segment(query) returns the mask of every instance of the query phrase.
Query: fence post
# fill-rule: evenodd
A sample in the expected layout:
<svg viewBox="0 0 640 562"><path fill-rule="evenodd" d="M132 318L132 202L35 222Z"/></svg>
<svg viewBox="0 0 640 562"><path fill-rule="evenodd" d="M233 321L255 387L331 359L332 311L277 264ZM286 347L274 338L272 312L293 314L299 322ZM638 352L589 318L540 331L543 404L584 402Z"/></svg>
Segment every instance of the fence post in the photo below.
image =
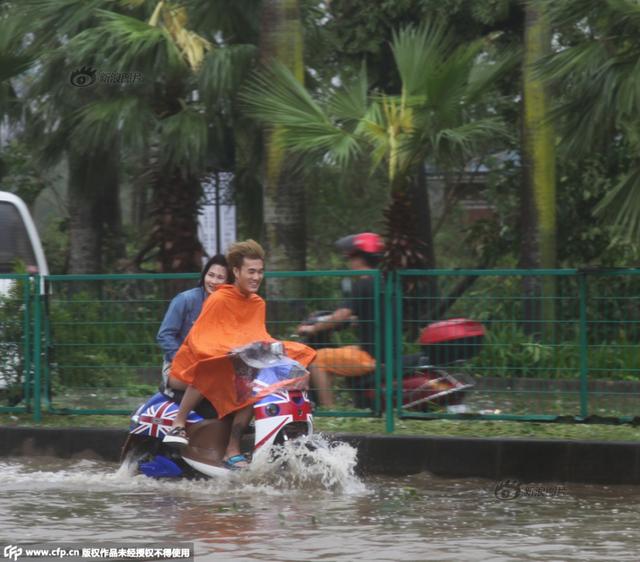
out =
<svg viewBox="0 0 640 562"><path fill-rule="evenodd" d="M24 307L23 324L23 356L24 360L23 365L23 381L24 403L28 406L30 398L31 372L31 336L30 332L31 318L31 277L24 278L23 295L23 303Z"/></svg>
<svg viewBox="0 0 640 562"><path fill-rule="evenodd" d="M586 305L587 299L587 276L585 272L578 272L579 302L579 362L580 384L580 413L583 418L588 417L588 351L587 328L587 309Z"/></svg>
<svg viewBox="0 0 640 562"><path fill-rule="evenodd" d="M41 329L43 333L44 350L41 371L42 386L45 390L44 397L45 409L50 412L52 408L51 399L51 376L50 367L52 359L51 346L50 318L49 301L49 292L51 289L51 283L49 279L45 279L44 284L44 291L42 296L43 300L43 305L41 309L42 313L42 320Z"/></svg>
<svg viewBox="0 0 640 562"><path fill-rule="evenodd" d="M402 412L403 398L403 354L404 350L403 343L403 308L404 304L403 299L404 298L403 291L402 276L396 272L395 281L395 302L394 310L395 326L393 343L395 377L396 390L395 395L395 403L397 411L397 415L400 416Z"/></svg>
<svg viewBox="0 0 640 562"><path fill-rule="evenodd" d="M374 341L375 359L376 365L374 373L374 382L375 386L374 401L374 411L376 416L380 416L383 397L381 396L382 378L381 360L384 355L381 351L386 342L386 332L383 338L380 327L382 320L382 313L385 302L386 290L381 300L382 289L381 284L381 271L377 270L374 278L374 297L373 301L374 305Z"/></svg>
<svg viewBox="0 0 640 562"><path fill-rule="evenodd" d="M33 402L34 408L33 420L38 423L41 422L42 417L41 412L41 320L41 279L40 275L34 275L35 292L33 309L34 313L33 332L33 359L34 385Z"/></svg>
<svg viewBox="0 0 640 562"><path fill-rule="evenodd" d="M394 433L394 428L393 380L394 357L395 317L393 313L393 300L394 288L396 277L395 272L391 271L387 275L384 294L385 320L385 377L386 381L385 388L385 406L386 428L386 433Z"/></svg>

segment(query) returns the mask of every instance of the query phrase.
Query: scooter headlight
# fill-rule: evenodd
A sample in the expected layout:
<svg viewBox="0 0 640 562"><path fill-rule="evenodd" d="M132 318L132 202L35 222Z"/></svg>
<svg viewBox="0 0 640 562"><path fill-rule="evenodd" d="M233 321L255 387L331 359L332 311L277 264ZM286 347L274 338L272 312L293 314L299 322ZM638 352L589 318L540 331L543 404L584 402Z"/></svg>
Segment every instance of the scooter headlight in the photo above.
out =
<svg viewBox="0 0 640 562"><path fill-rule="evenodd" d="M275 416L279 414L280 410L280 408L277 404L271 403L272 404L268 404L265 408L265 412L270 416Z"/></svg>

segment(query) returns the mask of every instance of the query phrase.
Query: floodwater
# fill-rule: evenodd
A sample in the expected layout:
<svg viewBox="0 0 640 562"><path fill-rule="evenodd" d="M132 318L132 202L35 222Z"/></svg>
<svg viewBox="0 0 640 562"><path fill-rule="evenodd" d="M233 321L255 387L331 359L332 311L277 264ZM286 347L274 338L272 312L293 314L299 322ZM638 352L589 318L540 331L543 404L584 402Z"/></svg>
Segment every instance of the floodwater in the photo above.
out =
<svg viewBox="0 0 640 562"><path fill-rule="evenodd" d="M0 507L0 546L70 542L78 548L113 546L193 543L197 561L381 561L499 561L638 560L640 556L640 488L570 484L532 484L518 488L510 481L496 494L496 482L477 479L443 479L425 473L404 477L358 477L353 473L357 452L346 444L322 448L298 463L296 451L286 451L286 470L258 460L251 469L222 480L196 481L157 481L131 473L131 469L111 463L82 460L64 460L40 457L0 459L3 483Z"/></svg>

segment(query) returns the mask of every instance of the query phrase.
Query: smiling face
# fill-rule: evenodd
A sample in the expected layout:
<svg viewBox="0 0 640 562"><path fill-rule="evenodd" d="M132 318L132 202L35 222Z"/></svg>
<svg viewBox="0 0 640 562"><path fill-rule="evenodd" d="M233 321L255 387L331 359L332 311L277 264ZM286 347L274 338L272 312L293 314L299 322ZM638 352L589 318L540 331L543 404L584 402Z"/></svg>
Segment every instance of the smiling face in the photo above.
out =
<svg viewBox="0 0 640 562"><path fill-rule="evenodd" d="M252 259L244 257L241 268L234 267L233 272L235 276L235 285L242 294L246 296L257 293L264 277L264 263L262 259Z"/></svg>
<svg viewBox="0 0 640 562"><path fill-rule="evenodd" d="M213 264L209 269L205 275L204 280L204 288L207 294L211 294L219 286L227 282L227 270L224 266L217 264Z"/></svg>

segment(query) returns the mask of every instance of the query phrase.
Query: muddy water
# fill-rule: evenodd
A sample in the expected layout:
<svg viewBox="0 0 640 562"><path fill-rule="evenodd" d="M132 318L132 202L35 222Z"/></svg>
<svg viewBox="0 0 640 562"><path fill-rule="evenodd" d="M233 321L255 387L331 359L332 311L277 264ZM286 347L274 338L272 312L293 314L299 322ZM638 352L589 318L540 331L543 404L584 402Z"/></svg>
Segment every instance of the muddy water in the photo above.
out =
<svg viewBox="0 0 640 562"><path fill-rule="evenodd" d="M520 496L505 500L497 498L495 481L443 479L424 474L400 478L382 477L359 478L352 473L356 454L348 445L325 451L317 466L289 462L286 471L273 470L271 465L258 463L249 471L221 481L155 481L109 463L38 458L1 459L2 495L0 506L0 544L74 543L81 547L98 547L104 543L126 545L193 541L197 560L208 561L398 561L615 560L639 560L640 545L640 488L590 486L565 484L563 488L521 488Z"/></svg>

